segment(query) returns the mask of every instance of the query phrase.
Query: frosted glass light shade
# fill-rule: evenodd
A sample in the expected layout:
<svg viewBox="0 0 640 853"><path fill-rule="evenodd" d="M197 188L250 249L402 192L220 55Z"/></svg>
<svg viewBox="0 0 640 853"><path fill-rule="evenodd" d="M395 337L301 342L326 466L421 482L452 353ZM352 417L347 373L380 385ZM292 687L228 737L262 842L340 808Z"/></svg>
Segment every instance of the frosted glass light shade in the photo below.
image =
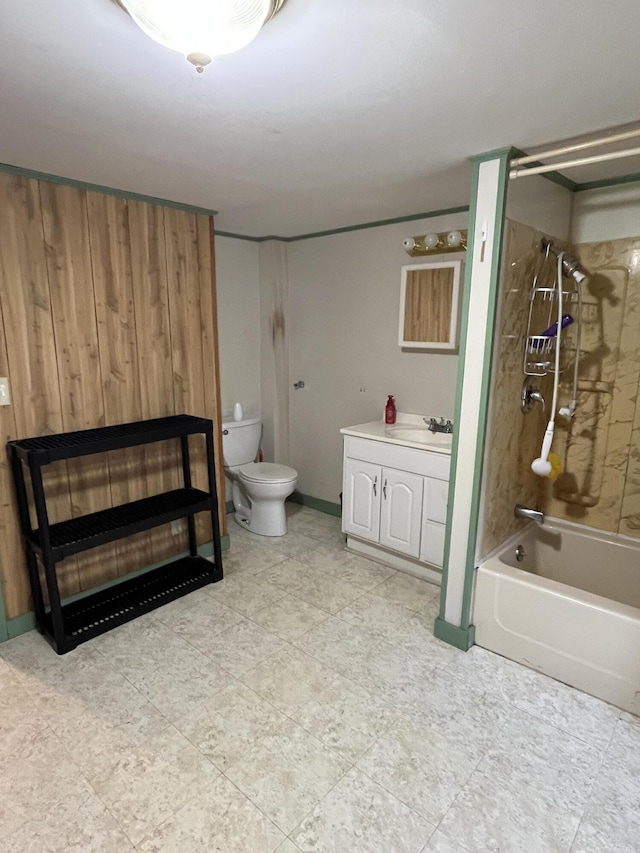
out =
<svg viewBox="0 0 640 853"><path fill-rule="evenodd" d="M237 51L251 42L274 11L274 0L119 0L131 17L146 34L160 44L183 54L200 70L214 57Z"/></svg>

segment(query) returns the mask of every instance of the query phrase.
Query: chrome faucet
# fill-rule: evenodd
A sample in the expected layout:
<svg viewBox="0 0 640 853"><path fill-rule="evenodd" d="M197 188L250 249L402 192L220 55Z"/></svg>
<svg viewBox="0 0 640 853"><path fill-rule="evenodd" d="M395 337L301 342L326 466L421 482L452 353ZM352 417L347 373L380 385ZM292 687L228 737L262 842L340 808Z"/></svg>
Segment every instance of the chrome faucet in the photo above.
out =
<svg viewBox="0 0 640 853"><path fill-rule="evenodd" d="M522 518L534 521L539 524L543 524L545 519L544 512L524 507L520 504L516 504L514 510L514 517L518 518Z"/></svg>
<svg viewBox="0 0 640 853"><path fill-rule="evenodd" d="M434 433L440 433L453 434L453 424L451 420L444 421L444 418L441 418L439 423L434 417L428 419L426 417L422 420L428 424L428 430Z"/></svg>
<svg viewBox="0 0 640 853"><path fill-rule="evenodd" d="M529 375L524 381L521 392L521 411L525 414L529 413L532 410L534 402L540 404L544 413L545 409L545 400L541 391L536 388L534 381Z"/></svg>

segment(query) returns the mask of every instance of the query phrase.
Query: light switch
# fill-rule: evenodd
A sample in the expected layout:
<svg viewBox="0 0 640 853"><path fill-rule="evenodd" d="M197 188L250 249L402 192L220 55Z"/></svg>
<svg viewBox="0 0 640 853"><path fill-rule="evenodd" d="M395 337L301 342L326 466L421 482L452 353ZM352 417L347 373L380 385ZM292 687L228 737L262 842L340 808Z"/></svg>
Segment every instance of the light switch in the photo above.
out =
<svg viewBox="0 0 640 853"><path fill-rule="evenodd" d="M6 406L11 404L11 401L9 385L9 381L7 377L0 377L0 406Z"/></svg>

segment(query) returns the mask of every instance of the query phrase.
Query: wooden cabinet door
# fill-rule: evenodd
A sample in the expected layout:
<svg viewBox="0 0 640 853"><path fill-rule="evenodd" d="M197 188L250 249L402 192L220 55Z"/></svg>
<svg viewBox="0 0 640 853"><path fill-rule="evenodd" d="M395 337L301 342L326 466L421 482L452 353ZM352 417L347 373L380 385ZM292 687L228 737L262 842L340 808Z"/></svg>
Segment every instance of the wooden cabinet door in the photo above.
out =
<svg viewBox="0 0 640 853"><path fill-rule="evenodd" d="M381 488L382 470L380 466L359 460L347 458L344 464L343 505L343 531L375 542L379 542Z"/></svg>
<svg viewBox="0 0 640 853"><path fill-rule="evenodd" d="M418 475L393 469L382 468L382 501L380 521L380 544L388 548L418 558L420 549L420 544L424 478Z"/></svg>

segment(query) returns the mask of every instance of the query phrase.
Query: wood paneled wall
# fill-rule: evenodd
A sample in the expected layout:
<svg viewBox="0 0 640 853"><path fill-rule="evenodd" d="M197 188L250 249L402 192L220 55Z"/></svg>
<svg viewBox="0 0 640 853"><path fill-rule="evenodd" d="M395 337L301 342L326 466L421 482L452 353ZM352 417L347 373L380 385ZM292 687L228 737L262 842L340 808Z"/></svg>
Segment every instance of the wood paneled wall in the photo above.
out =
<svg viewBox="0 0 640 853"><path fill-rule="evenodd" d="M9 376L13 404L0 410L0 571L7 618L18 616L32 608L5 445L9 439L113 424L185 412L212 418L216 423L215 440L221 525L224 530L224 476L221 447L212 218L207 216L28 178L0 174L0 376ZM177 487L181 475L176 441L48 465L45 480L52 522L83 514ZM70 558L57 566L62 595L68 596L185 550L187 529L175 536L167 526ZM191 440L194 484L207 487L204 442ZM198 518L198 542L211 540L210 520Z"/></svg>

